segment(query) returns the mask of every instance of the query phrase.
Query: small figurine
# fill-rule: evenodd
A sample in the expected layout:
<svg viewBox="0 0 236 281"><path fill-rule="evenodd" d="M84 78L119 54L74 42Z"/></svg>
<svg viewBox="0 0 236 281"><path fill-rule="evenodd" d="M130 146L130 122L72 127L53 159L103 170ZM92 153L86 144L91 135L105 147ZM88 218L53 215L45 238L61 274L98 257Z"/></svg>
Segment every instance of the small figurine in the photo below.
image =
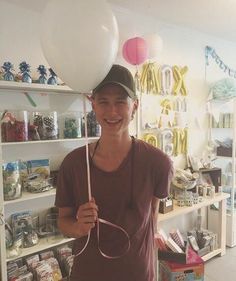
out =
<svg viewBox="0 0 236 281"><path fill-rule="evenodd" d="M50 75L51 75L48 80L48 84L53 85L57 85L57 76L53 70L51 69L53 68L49 68Z"/></svg>
<svg viewBox="0 0 236 281"><path fill-rule="evenodd" d="M3 66L1 67L4 69L5 73L3 75L4 80L9 81L14 81L14 74L10 71L13 70L13 64L10 62L4 62Z"/></svg>
<svg viewBox="0 0 236 281"><path fill-rule="evenodd" d="M20 71L22 74L22 82L31 83L32 83L32 79L29 73L30 71L30 65L28 64L24 61L20 63L19 66Z"/></svg>
<svg viewBox="0 0 236 281"><path fill-rule="evenodd" d="M46 79L47 74L46 69L44 65L39 65L37 69L37 70L40 74L38 81L38 83L43 84L47 84L47 77Z"/></svg>

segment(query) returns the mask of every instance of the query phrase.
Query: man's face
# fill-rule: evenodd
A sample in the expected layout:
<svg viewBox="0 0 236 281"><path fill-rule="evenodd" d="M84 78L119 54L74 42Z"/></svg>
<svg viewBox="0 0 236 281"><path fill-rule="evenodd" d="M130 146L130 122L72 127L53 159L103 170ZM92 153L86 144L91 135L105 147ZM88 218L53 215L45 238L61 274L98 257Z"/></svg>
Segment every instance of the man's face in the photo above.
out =
<svg viewBox="0 0 236 281"><path fill-rule="evenodd" d="M129 97L124 89L118 85L109 84L100 89L94 96L92 99L92 105L96 115L97 120L102 128L102 133L117 134L125 132L128 133L128 126L132 118L132 113L136 110L138 102L133 100Z"/></svg>

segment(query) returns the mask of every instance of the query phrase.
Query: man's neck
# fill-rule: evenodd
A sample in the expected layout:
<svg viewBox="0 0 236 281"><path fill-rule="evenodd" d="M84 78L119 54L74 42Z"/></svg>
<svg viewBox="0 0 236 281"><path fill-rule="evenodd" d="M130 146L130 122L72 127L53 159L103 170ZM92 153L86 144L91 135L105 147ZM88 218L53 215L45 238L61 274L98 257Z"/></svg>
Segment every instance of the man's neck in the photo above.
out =
<svg viewBox="0 0 236 281"><path fill-rule="evenodd" d="M109 156L113 156L113 157L118 154L122 155L123 153L126 154L129 150L131 146L132 142L132 138L128 135L126 136L120 137L120 138L116 136L112 137L111 136L107 137L104 137L102 136L99 141L99 153L105 156L105 154L108 158Z"/></svg>

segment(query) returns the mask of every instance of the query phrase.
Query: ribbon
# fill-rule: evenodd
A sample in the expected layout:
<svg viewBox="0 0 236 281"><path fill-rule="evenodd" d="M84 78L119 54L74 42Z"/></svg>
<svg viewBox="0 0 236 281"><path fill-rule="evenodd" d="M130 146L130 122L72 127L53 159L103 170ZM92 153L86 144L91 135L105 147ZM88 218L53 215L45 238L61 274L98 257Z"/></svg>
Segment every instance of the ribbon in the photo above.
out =
<svg viewBox="0 0 236 281"><path fill-rule="evenodd" d="M138 71L137 69L134 77L135 86L137 91L140 91L141 87L140 82L140 76Z"/></svg>
<svg viewBox="0 0 236 281"><path fill-rule="evenodd" d="M33 107L37 107L36 103L35 102L31 96L26 92L23 92L23 93L29 102Z"/></svg>
<svg viewBox="0 0 236 281"><path fill-rule="evenodd" d="M129 235L122 227L100 218L98 218L96 222L97 226L97 233L98 249L102 256L109 259L115 259L120 258L126 254L129 251L130 247L130 240ZM113 255L115 256L106 255L102 250L100 246L100 223L102 223L115 228L118 230L122 231L126 237L128 242L126 250L120 255ZM87 118L86 109L86 94L84 94L83 97L83 107L85 115L85 139L86 145L85 143L86 151L86 161L87 173L88 191L88 195L89 201L92 199L90 171L89 158L88 136ZM77 256L83 253L87 246L89 242L91 235L91 231L89 231L86 242L84 246L81 251L80 251L74 256Z"/></svg>
<svg viewBox="0 0 236 281"><path fill-rule="evenodd" d="M235 70L231 68L223 62L223 61L220 57L216 52L215 49L209 46L206 46L205 49L205 62L206 66L209 66L209 59L210 55L215 61L217 65L218 63L219 68L222 70L231 77L236 78L236 70Z"/></svg>

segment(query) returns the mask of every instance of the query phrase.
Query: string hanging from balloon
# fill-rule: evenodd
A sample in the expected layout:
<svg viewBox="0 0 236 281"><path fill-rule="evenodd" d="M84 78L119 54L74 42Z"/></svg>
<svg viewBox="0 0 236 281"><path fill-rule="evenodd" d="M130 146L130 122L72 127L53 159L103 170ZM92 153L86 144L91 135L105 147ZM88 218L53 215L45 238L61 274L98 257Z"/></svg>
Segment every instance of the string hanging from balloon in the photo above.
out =
<svg viewBox="0 0 236 281"><path fill-rule="evenodd" d="M122 54L125 60L129 63L136 66L136 72L134 77L136 88L139 92L140 90L140 77L137 66L145 62L148 57L148 46L146 42L143 38L139 37L133 37L135 38L131 38L126 41L125 42L122 49Z"/></svg>

